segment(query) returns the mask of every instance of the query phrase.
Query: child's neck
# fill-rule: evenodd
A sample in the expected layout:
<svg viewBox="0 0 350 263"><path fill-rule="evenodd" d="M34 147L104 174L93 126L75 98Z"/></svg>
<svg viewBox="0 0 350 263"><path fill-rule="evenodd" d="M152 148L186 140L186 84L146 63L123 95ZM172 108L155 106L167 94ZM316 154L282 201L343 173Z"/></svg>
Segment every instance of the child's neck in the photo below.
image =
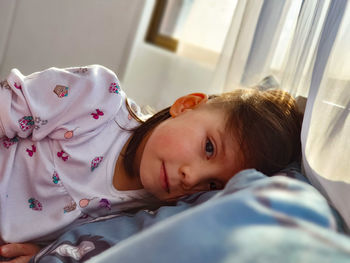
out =
<svg viewBox="0 0 350 263"><path fill-rule="evenodd" d="M135 190L142 189L143 187L142 183L141 183L139 175L136 175L132 176L128 175L124 167L124 159L123 157L130 139L129 139L123 147L123 148L118 158L114 171L113 181L113 185L116 189L120 191Z"/></svg>

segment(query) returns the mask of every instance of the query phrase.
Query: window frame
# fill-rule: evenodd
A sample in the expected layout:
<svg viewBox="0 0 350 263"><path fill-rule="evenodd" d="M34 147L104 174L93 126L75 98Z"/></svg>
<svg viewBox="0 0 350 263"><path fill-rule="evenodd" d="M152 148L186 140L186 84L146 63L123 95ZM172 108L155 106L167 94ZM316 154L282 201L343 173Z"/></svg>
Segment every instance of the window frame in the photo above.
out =
<svg viewBox="0 0 350 263"><path fill-rule="evenodd" d="M178 47L178 40L176 39L160 33L160 27L165 11L168 1L166 0L156 0L151 19L147 32L145 40L146 42L160 47L165 49L169 51L176 52Z"/></svg>

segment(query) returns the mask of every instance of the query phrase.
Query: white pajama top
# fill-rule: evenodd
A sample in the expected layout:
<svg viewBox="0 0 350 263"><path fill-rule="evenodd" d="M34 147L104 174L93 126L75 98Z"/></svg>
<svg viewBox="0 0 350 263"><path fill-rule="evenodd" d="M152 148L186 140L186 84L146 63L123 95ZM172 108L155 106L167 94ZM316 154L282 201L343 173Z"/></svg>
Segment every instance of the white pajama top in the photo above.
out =
<svg viewBox="0 0 350 263"><path fill-rule="evenodd" d="M34 240L45 240L45 236L52 236L68 226L94 218L141 205L145 199L151 198L144 190L130 191L117 191L112 183L116 161L122 148L131 134L128 129L137 126L137 121L132 118L126 106L126 95L120 88L119 81L113 72L101 66L95 65L87 67L62 69L52 68L26 76L22 75L17 69L13 69L7 79L0 83L0 231L2 242L22 242Z"/></svg>

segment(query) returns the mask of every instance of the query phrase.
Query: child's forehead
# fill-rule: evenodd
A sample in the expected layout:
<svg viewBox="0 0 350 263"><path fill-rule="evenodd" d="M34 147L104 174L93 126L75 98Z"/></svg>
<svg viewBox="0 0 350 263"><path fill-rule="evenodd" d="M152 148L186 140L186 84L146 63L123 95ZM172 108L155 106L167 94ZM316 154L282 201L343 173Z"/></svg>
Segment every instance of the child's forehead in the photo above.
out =
<svg viewBox="0 0 350 263"><path fill-rule="evenodd" d="M228 121L228 117L231 115L228 110L224 107L220 107L219 105L212 104L208 104L208 103L198 107L198 110L202 111L202 114L205 115L214 115L219 119L225 120L225 122Z"/></svg>
<svg viewBox="0 0 350 263"><path fill-rule="evenodd" d="M218 105L215 103L211 103L208 101L207 103L197 106L196 109L205 111L209 112L213 112L224 115L226 114L226 109L222 106L224 105Z"/></svg>
<svg viewBox="0 0 350 263"><path fill-rule="evenodd" d="M207 112L207 114L212 114L215 116L211 120L216 123L220 123L223 124L219 127L223 130L221 132L223 133L225 137L228 137L228 139L237 142L239 138L240 134L240 125L239 120L236 114L228 109L214 104L206 104L205 106L204 104L202 110Z"/></svg>
<svg viewBox="0 0 350 263"><path fill-rule="evenodd" d="M226 137L230 137L230 140L232 137L236 137L236 131L235 129L236 125L232 124L232 119L230 114L224 109L219 107L215 107L203 105L194 110L195 113L197 110L197 114L198 118L203 120L203 122L207 124L210 129L214 129L221 133Z"/></svg>

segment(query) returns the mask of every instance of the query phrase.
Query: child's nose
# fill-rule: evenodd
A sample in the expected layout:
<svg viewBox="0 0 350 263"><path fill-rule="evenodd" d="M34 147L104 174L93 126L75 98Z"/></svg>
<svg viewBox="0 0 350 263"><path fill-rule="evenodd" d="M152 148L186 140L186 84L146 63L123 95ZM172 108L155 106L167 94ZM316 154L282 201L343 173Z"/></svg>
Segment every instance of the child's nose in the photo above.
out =
<svg viewBox="0 0 350 263"><path fill-rule="evenodd" d="M199 166L191 165L185 165L180 168L180 174L182 186L184 189L185 190L191 190L195 188L195 187L199 185L203 177L205 177L203 169L202 170Z"/></svg>

